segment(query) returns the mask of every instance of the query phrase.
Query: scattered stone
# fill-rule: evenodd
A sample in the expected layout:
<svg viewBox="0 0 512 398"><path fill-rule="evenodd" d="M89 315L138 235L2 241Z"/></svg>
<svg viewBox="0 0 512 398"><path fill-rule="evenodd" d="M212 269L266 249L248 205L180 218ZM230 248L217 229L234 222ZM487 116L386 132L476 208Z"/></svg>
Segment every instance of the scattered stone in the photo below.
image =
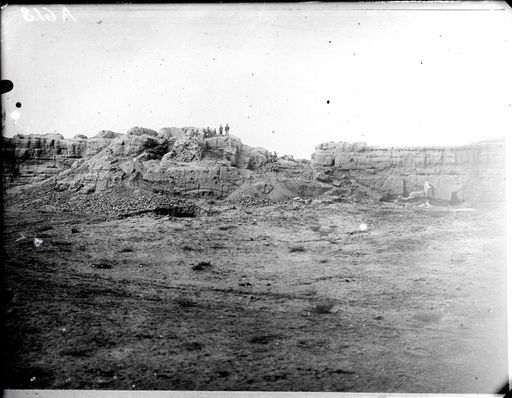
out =
<svg viewBox="0 0 512 398"><path fill-rule="evenodd" d="M238 197L233 199L229 199L230 202L239 204L240 205L247 207L266 206L270 205L274 203L273 201L267 198L260 197L260 198L252 196L250 196L242 195Z"/></svg>
<svg viewBox="0 0 512 398"><path fill-rule="evenodd" d="M212 265L210 262L206 261L202 261L192 266L192 270L198 271L200 270L204 270L204 269L212 267Z"/></svg>
<svg viewBox="0 0 512 398"><path fill-rule="evenodd" d="M93 263L92 266L93 268L104 269L111 269L112 267L112 266L109 262L105 261L100 261L102 262Z"/></svg>
<svg viewBox="0 0 512 398"><path fill-rule="evenodd" d="M319 314L326 314L330 313L333 309L335 305L335 302L328 300L318 303L312 308L312 312Z"/></svg>
<svg viewBox="0 0 512 398"><path fill-rule="evenodd" d="M294 245L289 248L289 252L293 253L294 252L304 252L305 250L304 246L300 245Z"/></svg>

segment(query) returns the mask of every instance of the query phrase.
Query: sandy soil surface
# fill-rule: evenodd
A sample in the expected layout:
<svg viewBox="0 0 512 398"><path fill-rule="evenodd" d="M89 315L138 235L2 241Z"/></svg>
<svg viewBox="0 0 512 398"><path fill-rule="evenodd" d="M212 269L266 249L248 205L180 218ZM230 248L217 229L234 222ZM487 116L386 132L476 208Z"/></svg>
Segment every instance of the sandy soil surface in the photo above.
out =
<svg viewBox="0 0 512 398"><path fill-rule="evenodd" d="M120 219L9 208L4 217L5 280L15 297L6 307L7 388L88 389L250 390L481 393L496 392L507 378L505 227L505 209L401 206L387 203L369 205L339 203L307 204L292 202L248 209L217 205L215 214L184 218L147 214ZM40 248L33 247L34 236L44 240ZM360 223L367 223L368 230L360 231Z"/></svg>

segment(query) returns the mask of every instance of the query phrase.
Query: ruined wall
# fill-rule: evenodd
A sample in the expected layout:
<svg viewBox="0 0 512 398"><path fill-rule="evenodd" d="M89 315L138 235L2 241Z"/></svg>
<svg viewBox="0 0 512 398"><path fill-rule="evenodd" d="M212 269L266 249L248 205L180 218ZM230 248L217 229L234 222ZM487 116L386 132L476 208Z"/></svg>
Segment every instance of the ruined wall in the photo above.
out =
<svg viewBox="0 0 512 398"><path fill-rule="evenodd" d="M279 170L281 175L301 179L314 177L312 188L317 189L318 182L340 187L355 184L381 194L402 194L421 189L425 180L434 184L436 197L443 200L459 199L469 201L500 201L505 199L505 144L502 140L455 147L411 147L391 148L368 146L364 143L332 142L318 145L310 166L283 159L278 160L265 149L246 146L235 136L221 136L206 138L200 128L164 128L158 132L137 127L124 134L102 131L92 138L79 135L67 140L59 134L31 135L18 135L9 139L2 138L2 179L5 188L37 182L59 175L57 187L86 193L103 190L116 185L121 181L128 183L145 183L162 190L172 190L183 194L202 191L223 197L239 187L241 178L246 178L249 170L256 173ZM292 190L302 195L303 186L299 185Z"/></svg>
<svg viewBox="0 0 512 398"><path fill-rule="evenodd" d="M253 148L244 144L235 136L218 136L206 138L203 129L193 128L163 128L159 132L135 126L125 134L102 131L92 138L80 135L72 139L65 139L61 134L29 135L18 135L9 139L2 138L2 175L4 187L9 188L43 181L55 176L56 189L84 193L90 193L109 189L120 184L145 184L150 188L182 195L197 195L202 194L222 197L228 195L240 186L248 171L256 169L276 160L270 152L262 148Z"/></svg>
<svg viewBox="0 0 512 398"><path fill-rule="evenodd" d="M321 181L330 182L336 185L341 179L352 178L360 184L382 193L402 194L421 189L425 181L431 182L436 188L436 197L443 200L459 199L469 201L497 201L505 200L505 141L493 141L457 147L402 147L392 148L369 146L363 143L330 142L318 145L312 160L316 178Z"/></svg>
<svg viewBox="0 0 512 398"><path fill-rule="evenodd" d="M25 135L19 134L10 139L2 138L2 181L5 187L20 185L41 181L56 175L71 166L75 160L93 156L107 146L111 140L99 137L89 138L79 135L72 139L66 139L60 134L45 134L41 135L35 134Z"/></svg>

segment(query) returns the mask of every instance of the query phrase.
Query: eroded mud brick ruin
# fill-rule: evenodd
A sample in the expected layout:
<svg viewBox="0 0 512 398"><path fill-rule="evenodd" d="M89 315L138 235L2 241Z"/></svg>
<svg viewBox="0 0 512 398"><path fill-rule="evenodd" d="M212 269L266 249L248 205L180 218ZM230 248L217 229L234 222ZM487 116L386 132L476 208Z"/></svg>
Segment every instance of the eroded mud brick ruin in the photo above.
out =
<svg viewBox="0 0 512 398"><path fill-rule="evenodd" d="M505 141L491 141L456 147L409 147L391 148L368 146L364 143L329 142L318 145L311 161L294 159L288 156L278 157L265 149L246 146L235 135L207 137L203 128L162 128L158 132L147 128L133 127L124 134L104 130L90 138L80 134L68 140L60 134L28 135L17 135L12 138L3 138L2 153L3 183L6 188L19 188L32 184L46 191L66 192L82 196L104 193L119 187L173 197L188 198L211 198L232 200L248 197L261 200L276 201L298 197L312 197L324 194L347 198L357 192L360 196L403 195L420 187L427 180L436 186L436 199L450 201L504 201L505 179Z"/></svg>
<svg viewBox="0 0 512 398"><path fill-rule="evenodd" d="M313 156L313 163L317 171L316 178L337 185L344 178L353 178L362 185L381 192L404 195L420 187L428 180L436 187L436 197L443 200L488 201L505 200L505 141L490 141L470 145L453 147L404 147L392 148L368 146L364 143L331 142L318 145Z"/></svg>

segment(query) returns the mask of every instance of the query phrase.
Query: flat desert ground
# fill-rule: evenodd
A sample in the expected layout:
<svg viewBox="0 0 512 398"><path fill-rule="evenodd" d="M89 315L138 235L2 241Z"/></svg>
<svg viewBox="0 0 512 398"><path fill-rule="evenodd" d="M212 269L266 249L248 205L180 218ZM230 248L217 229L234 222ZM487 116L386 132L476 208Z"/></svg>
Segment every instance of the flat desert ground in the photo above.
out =
<svg viewBox="0 0 512 398"><path fill-rule="evenodd" d="M7 388L26 389L341 391L366 392L491 393L500 389L507 379L507 353L505 208L501 206L483 207L397 205L392 203L307 203L289 202L258 207L229 206L220 202L211 205L210 213L186 218L149 213L119 218L11 206L5 209L3 233L5 284L15 296L6 306L5 354ZM42 247L33 247L34 236L42 240Z"/></svg>

